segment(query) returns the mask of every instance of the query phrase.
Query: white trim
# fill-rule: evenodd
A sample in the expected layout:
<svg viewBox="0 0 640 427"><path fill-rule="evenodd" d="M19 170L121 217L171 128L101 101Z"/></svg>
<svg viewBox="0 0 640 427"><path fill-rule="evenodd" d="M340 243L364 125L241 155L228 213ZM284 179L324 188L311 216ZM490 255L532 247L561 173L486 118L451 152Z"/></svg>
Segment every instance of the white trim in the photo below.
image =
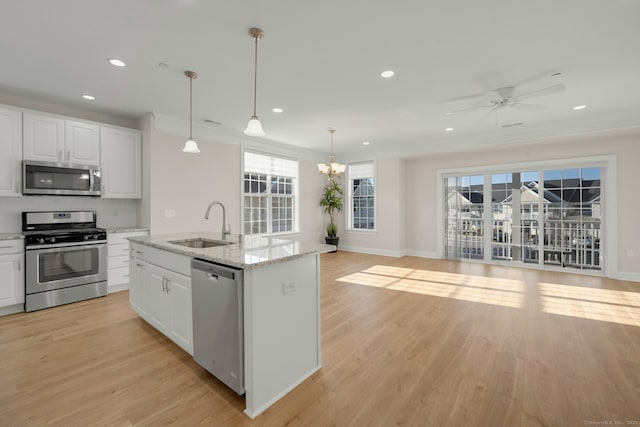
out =
<svg viewBox="0 0 640 427"><path fill-rule="evenodd" d="M425 258L432 259L439 259L437 253L433 251L420 251L411 249L407 249L403 251L403 255Z"/></svg>
<svg viewBox="0 0 640 427"><path fill-rule="evenodd" d="M17 304L4 307L0 307L0 316L3 316L17 313L22 312L24 312L24 305L22 302L21 304Z"/></svg>
<svg viewBox="0 0 640 427"><path fill-rule="evenodd" d="M630 281L636 282L640 282L640 273L618 271L617 277L615 277L619 280Z"/></svg>
<svg viewBox="0 0 640 427"><path fill-rule="evenodd" d="M306 373L286 388L264 404L254 410L250 411L248 407L243 411L249 418L253 419L259 415L280 399L299 385L320 369L321 365L320 364L316 367L315 367ZM247 395L249 392L247 390Z"/></svg>
<svg viewBox="0 0 640 427"><path fill-rule="evenodd" d="M344 250L344 251L361 253L375 255L387 256L392 257L399 258L403 256L403 251L399 250L376 249L376 248L363 247L344 245L339 245L337 250Z"/></svg>
<svg viewBox="0 0 640 427"><path fill-rule="evenodd" d="M107 286L107 294L109 294L123 291L131 289L130 288L129 283L125 283L123 284L122 284Z"/></svg>
<svg viewBox="0 0 640 427"><path fill-rule="evenodd" d="M198 122L192 124L196 140L200 143L200 139L240 146L243 150L248 148L252 151L258 152L263 151L267 146L270 153L287 156L293 156L317 163L321 159L326 158L326 153L312 150L263 138L255 137L247 137L242 133L229 130L222 127L213 125L209 126ZM180 135L184 134L189 125L187 121L157 112L152 112L154 130Z"/></svg>

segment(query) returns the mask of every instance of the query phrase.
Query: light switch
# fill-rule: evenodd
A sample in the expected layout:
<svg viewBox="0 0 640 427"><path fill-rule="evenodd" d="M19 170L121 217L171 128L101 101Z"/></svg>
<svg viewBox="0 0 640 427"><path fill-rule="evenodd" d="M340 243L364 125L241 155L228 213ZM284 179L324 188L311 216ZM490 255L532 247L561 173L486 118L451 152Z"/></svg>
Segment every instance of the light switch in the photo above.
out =
<svg viewBox="0 0 640 427"><path fill-rule="evenodd" d="M176 211L173 209L164 209L164 217L168 218L172 218L176 216Z"/></svg>

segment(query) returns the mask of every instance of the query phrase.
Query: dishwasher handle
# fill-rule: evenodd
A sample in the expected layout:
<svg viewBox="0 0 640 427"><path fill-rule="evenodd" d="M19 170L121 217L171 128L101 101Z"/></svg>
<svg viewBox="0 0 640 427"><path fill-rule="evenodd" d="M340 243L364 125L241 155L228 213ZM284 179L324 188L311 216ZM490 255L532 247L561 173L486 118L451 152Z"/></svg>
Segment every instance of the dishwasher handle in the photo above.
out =
<svg viewBox="0 0 640 427"><path fill-rule="evenodd" d="M206 277L211 280L217 280L221 277L230 279L235 281L238 270L227 266L224 266L201 260L193 258L192 261L192 269L202 271L206 273Z"/></svg>

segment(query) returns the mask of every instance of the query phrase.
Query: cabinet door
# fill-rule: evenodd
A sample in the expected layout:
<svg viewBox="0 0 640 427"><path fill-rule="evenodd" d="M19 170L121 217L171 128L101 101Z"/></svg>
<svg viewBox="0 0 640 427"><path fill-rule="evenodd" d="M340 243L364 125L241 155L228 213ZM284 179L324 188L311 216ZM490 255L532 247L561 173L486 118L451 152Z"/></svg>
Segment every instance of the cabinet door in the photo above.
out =
<svg viewBox="0 0 640 427"><path fill-rule="evenodd" d="M99 126L86 123L66 120L65 123L65 161L71 163L94 165L100 165L100 147Z"/></svg>
<svg viewBox="0 0 640 427"><path fill-rule="evenodd" d="M24 286L24 273L22 268L24 256L23 254L12 254L10 255L0 255L0 279L0 307L24 303L25 299Z"/></svg>
<svg viewBox="0 0 640 427"><path fill-rule="evenodd" d="M176 273L168 271L164 273L167 280L167 287L170 298L171 319L170 332L170 338L190 354L193 354L193 340L192 311L191 278Z"/></svg>
<svg viewBox="0 0 640 427"><path fill-rule="evenodd" d="M141 134L137 131L106 127L102 126L100 130L100 154L102 174L102 198L141 198L142 188L142 145Z"/></svg>
<svg viewBox="0 0 640 427"><path fill-rule="evenodd" d="M21 171L22 149L22 113L18 111L7 109L0 109L0 153L3 153L0 157L0 196L21 196Z"/></svg>
<svg viewBox="0 0 640 427"><path fill-rule="evenodd" d="M132 307L140 316L149 321L150 317L149 308L151 305L151 295L150 288L152 280L150 268L151 266L147 263L139 259L133 257L130 263L130 300Z"/></svg>
<svg viewBox="0 0 640 427"><path fill-rule="evenodd" d="M171 320L170 299L167 290L167 281L164 275L165 270L149 264L147 266L148 274L144 275L147 280L150 299L150 303L148 307L149 317L150 323L166 335L169 336Z"/></svg>
<svg viewBox="0 0 640 427"><path fill-rule="evenodd" d="M50 161L59 162L64 161L64 120L58 118L47 116L42 116L29 113L24 113L23 118L23 159L28 160Z"/></svg>

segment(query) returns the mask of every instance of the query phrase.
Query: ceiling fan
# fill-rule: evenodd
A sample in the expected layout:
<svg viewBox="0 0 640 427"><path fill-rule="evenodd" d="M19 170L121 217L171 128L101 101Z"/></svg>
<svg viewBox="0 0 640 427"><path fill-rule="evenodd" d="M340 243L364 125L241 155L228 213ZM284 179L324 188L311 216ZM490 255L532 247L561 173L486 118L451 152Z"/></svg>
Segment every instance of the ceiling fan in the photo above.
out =
<svg viewBox="0 0 640 427"><path fill-rule="evenodd" d="M487 104L478 106L471 107L453 111L446 113L449 115L465 112L482 110L487 111L492 111L507 107L511 107L526 111L539 111L548 108L544 105L525 103L525 101L561 92L567 89L563 84L557 84L545 88L520 94L515 94L516 88L512 86L504 87L488 91L484 94L494 93L497 94L490 97Z"/></svg>

